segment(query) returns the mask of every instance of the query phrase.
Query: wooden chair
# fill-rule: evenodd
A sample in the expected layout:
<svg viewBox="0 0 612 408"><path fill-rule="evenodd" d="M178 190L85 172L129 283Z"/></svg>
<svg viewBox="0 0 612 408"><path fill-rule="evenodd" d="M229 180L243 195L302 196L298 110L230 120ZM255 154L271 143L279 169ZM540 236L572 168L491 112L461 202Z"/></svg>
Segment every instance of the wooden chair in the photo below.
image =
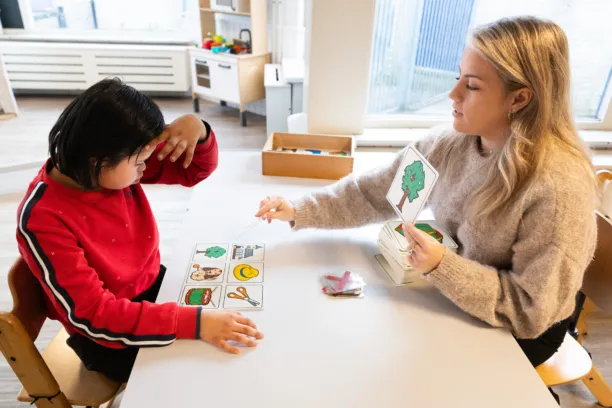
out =
<svg viewBox="0 0 612 408"><path fill-rule="evenodd" d="M34 344L47 317L43 289L23 259L19 257L9 272L8 281L14 304L13 309L10 313L0 312L0 349L20 381L23 387L17 399L23 402L31 402L39 408L65 408L73 406L99 407L104 404L109 407L120 390L121 384L115 382L98 373L87 370L72 349L66 344L67 332L62 328L41 355Z"/></svg>
<svg viewBox="0 0 612 408"><path fill-rule="evenodd" d="M601 186L603 185L605 181L612 181L612 171L605 169L603 169L596 172L596 176L599 184Z"/></svg>
<svg viewBox="0 0 612 408"><path fill-rule="evenodd" d="M597 400L599 404L605 407L612 407L612 392L593 363L589 353L582 345L582 340L587 331L586 317L596 307L606 312L612 312L612 223L599 213L597 213L598 235L597 246L594 258L586 271L581 292L578 297L576 323L566 335L563 343L559 350L548 360L536 368L537 372L548 387L565 384L582 380ZM575 332L574 337L569 333Z"/></svg>
<svg viewBox="0 0 612 408"><path fill-rule="evenodd" d="M607 219L612 219L612 185L608 183L612 183L612 172L604 169L605 170L599 170L596 174L597 180L602 192L602 201L600 206L600 210Z"/></svg>

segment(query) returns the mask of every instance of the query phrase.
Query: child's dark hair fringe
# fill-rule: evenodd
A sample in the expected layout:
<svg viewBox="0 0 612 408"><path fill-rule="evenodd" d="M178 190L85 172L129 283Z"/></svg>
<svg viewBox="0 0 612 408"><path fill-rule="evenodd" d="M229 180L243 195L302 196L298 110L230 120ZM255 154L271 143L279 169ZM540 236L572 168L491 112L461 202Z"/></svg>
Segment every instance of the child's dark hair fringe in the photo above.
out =
<svg viewBox="0 0 612 408"><path fill-rule="evenodd" d="M49 134L49 152L51 163L63 174L74 180L86 189L92 189L98 186L98 182L102 167L114 167L122 160L139 152L142 148L163 131L165 125L163 116L158 106L147 96L116 78L108 78L97 83L76 97L62 113Z"/></svg>

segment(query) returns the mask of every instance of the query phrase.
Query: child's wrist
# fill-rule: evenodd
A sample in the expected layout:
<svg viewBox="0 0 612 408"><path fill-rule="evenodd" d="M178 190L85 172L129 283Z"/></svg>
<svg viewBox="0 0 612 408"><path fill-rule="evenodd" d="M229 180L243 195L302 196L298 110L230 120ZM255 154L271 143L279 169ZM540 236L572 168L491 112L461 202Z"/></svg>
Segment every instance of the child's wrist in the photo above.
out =
<svg viewBox="0 0 612 408"><path fill-rule="evenodd" d="M202 122L204 125L205 129L204 133L200 137L197 143L198 144L203 144L207 141L209 137L211 132L211 128L209 124L206 121L202 120Z"/></svg>
<svg viewBox="0 0 612 408"><path fill-rule="evenodd" d="M202 310L201 306L196 307L190 306L179 306L177 327L176 336L178 339L185 338L190 339L199 338L200 332L200 318Z"/></svg>

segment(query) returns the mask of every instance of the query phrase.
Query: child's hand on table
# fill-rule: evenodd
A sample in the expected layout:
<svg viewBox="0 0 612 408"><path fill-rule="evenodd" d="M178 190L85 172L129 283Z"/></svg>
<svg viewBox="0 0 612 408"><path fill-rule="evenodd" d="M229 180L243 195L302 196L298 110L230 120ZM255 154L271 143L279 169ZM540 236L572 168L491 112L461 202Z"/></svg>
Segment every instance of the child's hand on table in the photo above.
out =
<svg viewBox="0 0 612 408"><path fill-rule="evenodd" d="M240 349L229 344L228 341L232 341L250 347L256 347L259 340L263 339L263 334L257 330L256 326L251 320L237 312L231 311L202 311L200 319L200 338L204 341L218 347L231 354L240 354Z"/></svg>
<svg viewBox="0 0 612 408"><path fill-rule="evenodd" d="M185 152L184 168L188 167L192 161L197 143L206 139L207 135L207 130L202 120L195 115L191 114L187 114L178 118L165 128L163 132L149 143L145 149L154 149L159 143L167 141L156 157L161 161L170 155L170 161L174 162Z"/></svg>
<svg viewBox="0 0 612 408"><path fill-rule="evenodd" d="M409 264L419 272L423 274L427 274L438 267L444 257L445 249L443 245L430 235L418 229L412 223L403 225L404 234L408 242L408 253L406 257Z"/></svg>
<svg viewBox="0 0 612 408"><path fill-rule="evenodd" d="M260 208L255 217L266 219L270 224L273 219L277 219L283 221L290 222L295 220L296 211L292 204L290 203L281 196L277 196L273 197L267 197L260 202Z"/></svg>

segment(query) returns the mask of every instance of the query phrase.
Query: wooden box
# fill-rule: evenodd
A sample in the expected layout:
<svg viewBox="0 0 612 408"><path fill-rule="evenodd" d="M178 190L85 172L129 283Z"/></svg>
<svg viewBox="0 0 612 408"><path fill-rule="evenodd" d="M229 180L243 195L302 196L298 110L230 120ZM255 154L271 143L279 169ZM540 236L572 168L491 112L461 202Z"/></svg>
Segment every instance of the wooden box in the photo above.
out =
<svg viewBox="0 0 612 408"><path fill-rule="evenodd" d="M307 134L275 133L270 135L263 149L262 156L262 175L338 180L351 173L353 169L355 146L353 136L334 136ZM334 153L329 155L306 152L300 153L299 150L311 150ZM283 148L296 150L296 152L288 151L276 151ZM336 154L336 152L345 152L346 156Z"/></svg>

